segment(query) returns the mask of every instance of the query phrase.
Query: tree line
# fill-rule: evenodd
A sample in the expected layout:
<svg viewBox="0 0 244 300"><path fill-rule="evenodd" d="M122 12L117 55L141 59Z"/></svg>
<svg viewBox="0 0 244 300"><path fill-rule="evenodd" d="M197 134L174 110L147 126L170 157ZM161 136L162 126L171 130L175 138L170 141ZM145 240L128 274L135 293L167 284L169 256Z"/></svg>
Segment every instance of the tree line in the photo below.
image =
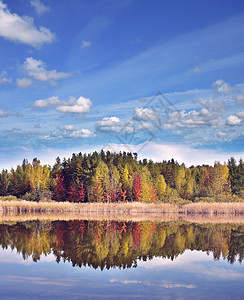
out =
<svg viewBox="0 0 244 300"><path fill-rule="evenodd" d="M3 169L0 175L0 196L12 195L23 199L35 201L52 199L58 201L83 202L126 202L130 201L149 202L159 201L173 203L183 199L195 202L200 200L211 201L221 201L240 200L244 198L244 164L241 158L238 163L234 158L230 158L227 163L222 164L217 162L212 166L206 165L186 167L173 159L167 161L155 162L145 159L139 161L137 153L125 152L113 153L109 151L103 151L90 154L73 154L71 158L61 160L58 156L54 166L44 165L35 157L31 163L24 159L22 164L10 170Z"/></svg>

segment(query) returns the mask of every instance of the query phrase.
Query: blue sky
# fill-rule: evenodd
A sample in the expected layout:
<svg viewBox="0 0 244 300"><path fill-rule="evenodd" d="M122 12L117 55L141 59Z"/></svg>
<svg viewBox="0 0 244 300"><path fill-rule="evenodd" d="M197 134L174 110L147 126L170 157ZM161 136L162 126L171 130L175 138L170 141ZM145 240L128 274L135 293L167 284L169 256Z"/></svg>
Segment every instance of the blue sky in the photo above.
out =
<svg viewBox="0 0 244 300"><path fill-rule="evenodd" d="M43 163L53 164L57 156L68 157L74 152L90 152L101 149L117 151L138 151L140 156L160 160L174 158L189 165L193 164L212 163L216 160L225 161L233 155L237 159L244 156L244 22L244 2L240 0L228 1L157 1L135 0L113 1L109 0L99 1L76 0L72 1L8 0L0 0L0 168L14 167L25 158L39 157Z"/></svg>

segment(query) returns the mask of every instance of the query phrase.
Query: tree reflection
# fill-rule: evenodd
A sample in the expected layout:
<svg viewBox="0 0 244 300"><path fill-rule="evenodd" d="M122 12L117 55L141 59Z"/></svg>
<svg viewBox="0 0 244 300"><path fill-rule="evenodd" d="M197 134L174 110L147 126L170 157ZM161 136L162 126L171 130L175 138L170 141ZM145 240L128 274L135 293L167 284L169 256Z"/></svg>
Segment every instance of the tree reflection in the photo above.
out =
<svg viewBox="0 0 244 300"><path fill-rule="evenodd" d="M68 261L75 267L89 266L94 268L107 269L118 267L121 268L129 268L137 266L137 260L147 260L155 257L169 258L173 260L187 249L194 250L200 250L212 253L215 260L219 260L221 257L232 264L236 261L242 262L244 257L244 226L236 225L218 225L214 224L204 225L175 222L164 223L146 222L140 222L90 221L62 221L48 222L33 221L29 222L0 224L0 243L3 249L9 248L16 249L18 253L21 253L24 260L31 256L36 263L40 258L42 254L47 255L53 253L58 263L61 261Z"/></svg>

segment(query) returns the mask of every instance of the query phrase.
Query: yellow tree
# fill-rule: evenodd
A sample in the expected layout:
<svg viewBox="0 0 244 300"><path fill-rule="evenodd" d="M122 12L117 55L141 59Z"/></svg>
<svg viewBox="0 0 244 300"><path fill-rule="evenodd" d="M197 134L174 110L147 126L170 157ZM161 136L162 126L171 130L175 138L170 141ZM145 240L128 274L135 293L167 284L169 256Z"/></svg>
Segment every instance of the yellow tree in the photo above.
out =
<svg viewBox="0 0 244 300"><path fill-rule="evenodd" d="M222 166L219 162L215 162L213 169L212 167L211 178L211 184L212 190L214 195L218 195L222 193L226 192L226 193L230 191L229 178L229 169L225 162Z"/></svg>
<svg viewBox="0 0 244 300"><path fill-rule="evenodd" d="M93 177L92 178L92 183L89 189L89 201L96 202L101 202L106 201L105 197L106 187L108 186L109 182L109 170L107 165L102 161L100 161L95 171L95 173Z"/></svg>
<svg viewBox="0 0 244 300"><path fill-rule="evenodd" d="M126 163L125 166L122 170L121 173L121 182L123 190L126 191L127 198L131 198L132 197L133 185L133 178L130 173L129 170L128 166Z"/></svg>
<svg viewBox="0 0 244 300"><path fill-rule="evenodd" d="M179 197L180 196L182 195L184 191L184 187L186 183L185 174L185 168L182 166L181 166L176 175L175 182L176 189L178 193Z"/></svg>
<svg viewBox="0 0 244 300"><path fill-rule="evenodd" d="M158 175L156 178L155 183L155 187L157 195L157 198L161 201L163 201L165 197L167 185L166 183L163 175Z"/></svg>
<svg viewBox="0 0 244 300"><path fill-rule="evenodd" d="M144 202L148 202L155 201L155 191L153 186L152 183L151 175L147 167L144 166L141 173L141 201Z"/></svg>

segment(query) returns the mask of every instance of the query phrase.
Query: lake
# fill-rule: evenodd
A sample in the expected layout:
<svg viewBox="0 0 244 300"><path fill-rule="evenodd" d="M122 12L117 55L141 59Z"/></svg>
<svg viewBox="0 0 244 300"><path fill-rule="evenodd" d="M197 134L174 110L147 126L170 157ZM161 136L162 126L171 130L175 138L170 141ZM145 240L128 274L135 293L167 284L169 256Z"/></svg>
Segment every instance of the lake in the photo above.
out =
<svg viewBox="0 0 244 300"><path fill-rule="evenodd" d="M126 222L104 221L77 221L52 221L5 222L0 223L0 299L7 299L131 299L240 299L244 300L244 268L243 264L244 252L244 224L206 224L188 223L180 221L168 222Z"/></svg>

